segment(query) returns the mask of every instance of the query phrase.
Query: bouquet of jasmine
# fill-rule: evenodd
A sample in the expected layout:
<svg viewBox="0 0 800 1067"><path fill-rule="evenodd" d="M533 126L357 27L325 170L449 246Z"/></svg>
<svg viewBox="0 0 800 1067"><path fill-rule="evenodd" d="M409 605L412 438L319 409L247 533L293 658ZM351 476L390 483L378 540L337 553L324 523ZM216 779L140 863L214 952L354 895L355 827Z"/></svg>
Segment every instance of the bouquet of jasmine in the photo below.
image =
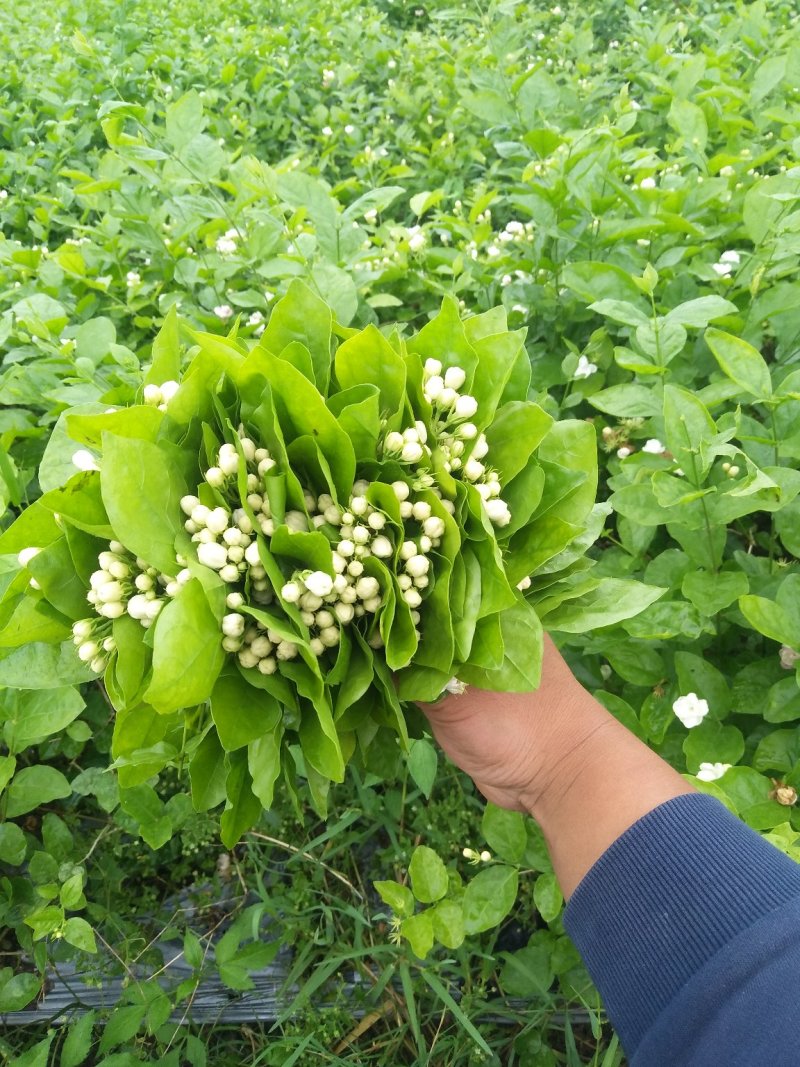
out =
<svg viewBox="0 0 800 1067"><path fill-rule="evenodd" d="M326 304L296 281L257 342L184 331L194 344L183 361L177 317L172 311L154 344L152 362L133 404L65 415L51 447L68 448L79 470L28 508L0 539L0 551L18 553L20 571L3 596L6 648L32 641L61 643L102 681L116 715L112 750L123 786L144 781L170 762L187 759L197 807L227 802L224 836L232 841L271 803L278 778L293 792L300 770L321 810L331 781L342 781L347 761L380 768L408 743L407 701L435 699L452 680L500 690L534 689L538 682L542 623L572 630L596 624L599 601L614 608L607 621L635 612L613 604L618 592L590 575L585 552L601 529L605 510L596 508L595 432L588 422L557 421L529 397L530 367L522 331L508 332L502 308L462 321L452 300L411 340L370 326L360 331L339 327Z"/></svg>

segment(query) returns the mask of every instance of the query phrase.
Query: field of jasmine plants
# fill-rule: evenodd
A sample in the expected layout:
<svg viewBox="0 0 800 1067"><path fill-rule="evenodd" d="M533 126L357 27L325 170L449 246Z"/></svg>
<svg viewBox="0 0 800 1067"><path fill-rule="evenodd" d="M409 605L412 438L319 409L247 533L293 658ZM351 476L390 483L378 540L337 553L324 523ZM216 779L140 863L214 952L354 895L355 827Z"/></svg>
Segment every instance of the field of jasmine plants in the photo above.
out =
<svg viewBox="0 0 800 1067"><path fill-rule="evenodd" d="M794 2L589 0L585 2L337 0L202 4L197 0L66 0L0 9L0 886L0 1063L20 1067L382 1065L623 1067L624 1055L561 919L563 900L536 823L488 804L437 749L416 706L455 682L520 691L537 685L543 630L551 632L583 684L640 739L800 863L800 51Z"/></svg>

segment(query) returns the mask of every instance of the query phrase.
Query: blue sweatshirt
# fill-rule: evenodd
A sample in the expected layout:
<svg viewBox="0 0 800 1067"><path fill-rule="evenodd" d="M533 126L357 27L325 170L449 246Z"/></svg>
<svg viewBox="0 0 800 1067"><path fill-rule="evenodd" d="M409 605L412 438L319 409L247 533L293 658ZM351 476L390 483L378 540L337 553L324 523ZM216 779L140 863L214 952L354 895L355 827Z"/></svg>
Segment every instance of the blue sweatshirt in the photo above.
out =
<svg viewBox="0 0 800 1067"><path fill-rule="evenodd" d="M800 867L708 796L693 793L668 801L639 820L610 847L584 877L565 910L565 924L601 994L632 1067L793 1067L800 1064Z"/></svg>

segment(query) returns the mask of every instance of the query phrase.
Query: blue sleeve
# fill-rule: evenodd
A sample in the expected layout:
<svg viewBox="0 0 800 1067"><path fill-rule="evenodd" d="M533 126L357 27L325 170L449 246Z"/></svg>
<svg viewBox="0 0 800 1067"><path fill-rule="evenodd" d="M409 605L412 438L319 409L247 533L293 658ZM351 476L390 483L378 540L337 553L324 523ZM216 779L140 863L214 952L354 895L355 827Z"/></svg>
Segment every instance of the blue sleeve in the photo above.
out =
<svg viewBox="0 0 800 1067"><path fill-rule="evenodd" d="M565 910L565 927L581 953L633 1067L757 1067L800 1062L800 867L732 815L713 797L693 793L670 800L647 814L613 843L582 880Z"/></svg>

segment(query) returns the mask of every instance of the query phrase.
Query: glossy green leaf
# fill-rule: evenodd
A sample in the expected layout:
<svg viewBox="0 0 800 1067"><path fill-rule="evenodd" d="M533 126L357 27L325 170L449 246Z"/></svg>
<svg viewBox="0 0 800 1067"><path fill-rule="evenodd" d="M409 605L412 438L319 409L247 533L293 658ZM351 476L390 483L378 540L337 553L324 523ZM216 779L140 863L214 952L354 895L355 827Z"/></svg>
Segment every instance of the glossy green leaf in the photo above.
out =
<svg viewBox="0 0 800 1067"><path fill-rule="evenodd" d="M412 890L416 899L423 903L432 903L444 897L448 888L448 880L447 871L443 862L435 851L427 846L418 845L412 854L408 870Z"/></svg>
<svg viewBox="0 0 800 1067"><path fill-rule="evenodd" d="M497 927L510 911L516 901L518 884L518 873L515 868L503 865L494 865L480 872L467 885L463 899L464 926L466 934L474 934Z"/></svg>

